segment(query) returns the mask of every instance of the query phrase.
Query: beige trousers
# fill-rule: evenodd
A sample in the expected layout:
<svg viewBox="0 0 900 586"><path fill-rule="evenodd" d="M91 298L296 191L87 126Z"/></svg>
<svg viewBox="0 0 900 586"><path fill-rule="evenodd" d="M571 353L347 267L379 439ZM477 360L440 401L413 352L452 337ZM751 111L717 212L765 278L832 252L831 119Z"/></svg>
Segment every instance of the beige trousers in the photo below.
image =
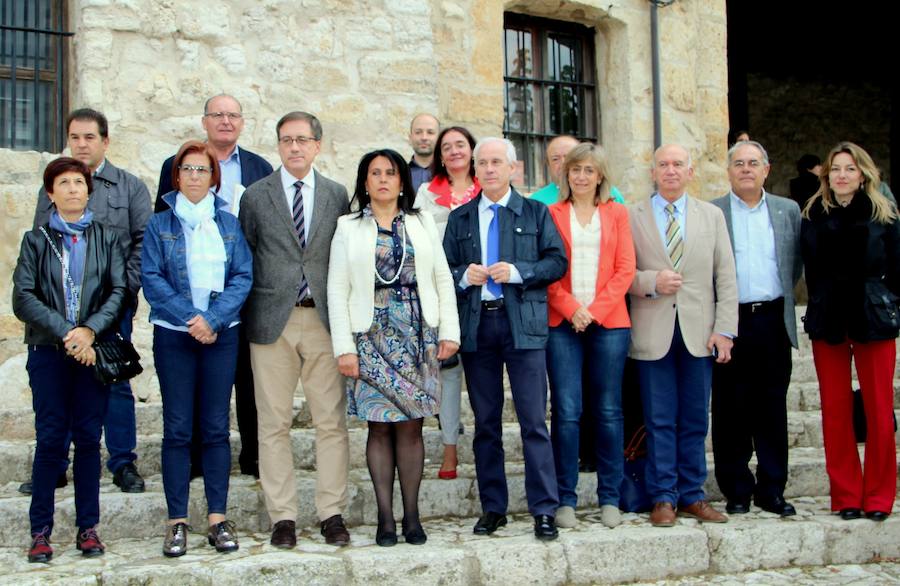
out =
<svg viewBox="0 0 900 586"><path fill-rule="evenodd" d="M295 307L279 339L271 344L250 344L258 419L259 459L260 478L268 513L273 524L282 520L295 521L298 515L297 490L290 433L293 416L293 396L299 379L309 406L316 435L316 509L320 521L342 513L348 502L349 443L346 419L346 399L343 379L338 370L329 333L324 326L315 308Z"/></svg>

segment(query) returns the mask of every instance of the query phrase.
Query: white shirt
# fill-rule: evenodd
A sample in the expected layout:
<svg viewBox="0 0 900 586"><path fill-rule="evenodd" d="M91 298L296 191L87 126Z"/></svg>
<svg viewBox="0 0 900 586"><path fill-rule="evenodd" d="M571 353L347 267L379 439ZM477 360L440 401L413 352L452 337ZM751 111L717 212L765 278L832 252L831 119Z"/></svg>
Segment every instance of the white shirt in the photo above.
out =
<svg viewBox="0 0 900 586"><path fill-rule="evenodd" d="M773 300L783 296L783 288L779 276L775 244L775 236L768 209L765 191L757 205L753 209L731 191L730 195L732 228L734 240L734 251L736 266L739 304Z"/></svg>
<svg viewBox="0 0 900 586"><path fill-rule="evenodd" d="M280 175L292 223L293 223L293 213L294 197L296 190L294 183L299 180L303 182L301 193L303 198L305 239L308 243L311 224L312 226L313 217L315 190L315 174L312 167L304 178L297 178L287 171L284 166L280 166Z"/></svg>
<svg viewBox="0 0 900 586"><path fill-rule="evenodd" d="M506 207L511 196L511 189L508 189L506 193L501 199L496 202L491 201L483 192L478 202L479 222L479 232L481 248L481 264L487 267L487 246L489 226L494 216L494 211L490 207L496 203L502 207ZM514 284L522 283L522 278L517 268L510 263L510 277L508 282ZM488 290L487 286L482 286L481 291L481 300L489 301L497 298ZM470 286L466 272L464 272L459 284L460 288L464 289Z"/></svg>
<svg viewBox="0 0 900 586"><path fill-rule="evenodd" d="M670 202L657 192L651 198L654 215L664 249L666 244L666 233L668 225L668 214L666 208ZM686 234L686 218L687 192L671 203L674 203L674 217L678 221L683 242L687 243Z"/></svg>
<svg viewBox="0 0 900 586"><path fill-rule="evenodd" d="M583 306L589 306L593 301L596 295L596 285L601 249L601 227L599 212L595 209L588 224L584 227L578 221L574 206L570 206L570 223L572 239L571 250L571 280L573 297Z"/></svg>

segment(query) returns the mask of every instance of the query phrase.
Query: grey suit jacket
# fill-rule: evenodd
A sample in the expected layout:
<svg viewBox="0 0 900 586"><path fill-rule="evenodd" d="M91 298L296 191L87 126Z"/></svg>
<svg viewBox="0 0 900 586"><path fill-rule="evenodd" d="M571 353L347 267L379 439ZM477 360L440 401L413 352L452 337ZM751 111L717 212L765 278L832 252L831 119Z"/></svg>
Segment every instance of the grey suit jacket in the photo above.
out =
<svg viewBox="0 0 900 586"><path fill-rule="evenodd" d="M777 264L784 295L784 320L787 334L793 347L798 347L794 289L802 273L802 259L799 253L799 246L801 215L798 204L793 200L766 192L766 202L774 233ZM732 222L730 193L711 202L723 210L731 243L734 248L734 238Z"/></svg>
<svg viewBox="0 0 900 586"><path fill-rule="evenodd" d="M326 288L331 242L339 217L349 212L349 200L346 188L315 171L315 198L311 224L306 248L301 250L280 177L280 169L276 169L272 174L248 187L243 196L239 216L246 239L253 254L254 282L244 307L243 318L249 343L270 344L276 341L284 329L297 300L301 273L305 276L322 322L328 327L328 318Z"/></svg>

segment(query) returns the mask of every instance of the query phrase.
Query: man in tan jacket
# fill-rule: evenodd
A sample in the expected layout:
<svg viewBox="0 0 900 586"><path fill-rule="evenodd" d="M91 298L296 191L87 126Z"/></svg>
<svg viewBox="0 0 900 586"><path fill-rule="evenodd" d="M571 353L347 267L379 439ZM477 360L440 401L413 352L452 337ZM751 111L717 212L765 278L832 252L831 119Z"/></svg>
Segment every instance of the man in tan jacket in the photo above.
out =
<svg viewBox="0 0 900 586"><path fill-rule="evenodd" d="M630 214L638 270L631 288L632 338L630 356L637 361L647 438L648 458L645 483L654 506L649 520L656 526L674 526L676 505L679 515L693 517L706 522L726 522L727 518L707 504L703 488L707 473L705 451L713 359L721 363L729 361L733 337L737 331L737 293L734 259L725 220L720 208L689 196L685 190L693 175L690 154L681 145L662 145L654 154L653 178L659 191L633 207Z"/></svg>

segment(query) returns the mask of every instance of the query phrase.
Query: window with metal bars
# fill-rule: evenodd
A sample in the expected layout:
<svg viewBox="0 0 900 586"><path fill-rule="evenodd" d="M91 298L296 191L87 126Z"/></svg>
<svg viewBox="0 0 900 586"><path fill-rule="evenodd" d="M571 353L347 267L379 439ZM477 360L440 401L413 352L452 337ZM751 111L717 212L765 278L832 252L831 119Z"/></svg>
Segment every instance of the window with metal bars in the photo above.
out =
<svg viewBox="0 0 900 586"><path fill-rule="evenodd" d="M528 190L550 183L545 160L546 145L555 135L570 134L584 141L596 142L599 119L595 79L594 42L595 29L575 23L559 21L506 12L504 16L504 135L515 144L521 168L512 182Z"/></svg>
<svg viewBox="0 0 900 586"><path fill-rule="evenodd" d="M65 0L0 0L0 148L57 152L64 146L66 102L66 38L74 34L66 31Z"/></svg>

